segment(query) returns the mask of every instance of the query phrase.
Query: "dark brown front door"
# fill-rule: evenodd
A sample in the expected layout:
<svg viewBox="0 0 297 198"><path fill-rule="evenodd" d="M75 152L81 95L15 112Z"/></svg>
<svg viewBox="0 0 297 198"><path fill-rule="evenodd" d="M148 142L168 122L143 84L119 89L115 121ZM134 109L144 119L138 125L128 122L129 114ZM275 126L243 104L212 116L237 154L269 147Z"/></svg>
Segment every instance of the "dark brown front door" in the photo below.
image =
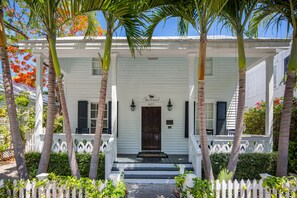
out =
<svg viewBox="0 0 297 198"><path fill-rule="evenodd" d="M142 150L161 150L161 107L142 107Z"/></svg>

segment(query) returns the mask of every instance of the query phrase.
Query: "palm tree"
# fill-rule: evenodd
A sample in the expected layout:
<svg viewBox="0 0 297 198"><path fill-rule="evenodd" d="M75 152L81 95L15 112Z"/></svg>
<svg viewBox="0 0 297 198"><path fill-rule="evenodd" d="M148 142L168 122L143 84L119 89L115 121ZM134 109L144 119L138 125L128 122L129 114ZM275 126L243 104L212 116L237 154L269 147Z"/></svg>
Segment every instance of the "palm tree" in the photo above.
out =
<svg viewBox="0 0 297 198"><path fill-rule="evenodd" d="M246 82L246 59L244 47L244 35L246 32L245 28L249 21L250 21L250 17L253 13L256 6L259 0L229 0L223 9L220 15L220 19L223 23L223 26L226 26L233 31L237 38L238 59L239 75L239 87L238 100L237 111L235 132L234 139L228 165L228 170L234 173L236 169L242 136L243 130L243 117L245 104Z"/></svg>
<svg viewBox="0 0 297 198"><path fill-rule="evenodd" d="M257 10L250 26L253 31L256 31L258 27L262 21L267 22L266 28L270 25L276 25L278 28L281 22L287 22L288 26L287 25L288 34L291 27L292 29L292 40L289 63L288 64L288 70L286 75L285 86L285 91L284 95L283 108L281 118L280 128L278 150L277 169L276 176L287 176L288 160L288 147L289 143L290 127L292 110L293 96L294 86L296 82L297 60L297 14L296 16L297 8L297 0L262 0Z"/></svg>
<svg viewBox="0 0 297 198"><path fill-rule="evenodd" d="M49 50L51 54L51 58L53 63L58 86L58 90L62 108L67 147L68 158L72 175L73 175L79 178L81 173L79 171L72 139L71 130L68 112L67 108L65 95L63 85L61 69L57 54L56 47L56 39L57 31L59 24L57 21L58 17L62 15L68 17L68 18L65 18L65 21L69 20L73 16L81 14L79 10L83 1L49 0L42 1L34 0L25 0L31 12L31 18L37 19L42 21L47 37L49 45ZM51 140L46 141L47 145L46 151L43 155L43 159L49 160L49 153L48 149L50 144L49 144ZM51 138L51 134L47 134L47 138ZM41 166L39 171L43 171Z"/></svg>
<svg viewBox="0 0 297 198"><path fill-rule="evenodd" d="M42 150L41 157L38 168L37 173L38 174L44 173L47 172L49 162L50 158L52 144L53 136L54 125L55 113L55 74L54 67L51 54L49 50L49 63L48 84L48 102L47 100L48 107L47 112L46 129L43 148Z"/></svg>
<svg viewBox="0 0 297 198"><path fill-rule="evenodd" d="M107 28L106 31L106 36L104 52L103 57L99 56L101 62L102 68L102 74L100 92L98 110L98 114L95 133L94 144L91 160L90 167L89 177L96 180L98 167L101 138L103 127L103 122L104 114L106 99L106 92L107 88L108 76L110 66L111 54L111 48L113 35L116 30L121 27L125 29L127 40L132 56L134 56L135 51L135 47L141 46L142 41L141 36L142 31L140 29L144 24L138 19L136 17L134 6L137 7L136 5L140 5L139 2L135 4L131 4L131 1L116 0L112 1L114 6L109 8L109 11L103 11L103 15L105 19Z"/></svg>
<svg viewBox="0 0 297 198"><path fill-rule="evenodd" d="M17 117L16 107L14 99L13 87L11 75L10 66L7 53L7 43L4 24L3 15L3 4L2 0L0 0L0 48L1 52L0 53L2 66L2 70L4 86L8 114L9 120L10 132L11 134L14 151L17 166L18 174L20 179L28 179L28 175L26 163L24 153L24 146L22 142L19 124Z"/></svg>
<svg viewBox="0 0 297 198"><path fill-rule="evenodd" d="M200 140L205 177L209 180L213 179L213 174L208 148L206 131L205 120L204 98L205 70L206 51L207 41L207 35L209 30L227 1L228 0L195 0L193 1L190 0L186 1L181 1L177 2L173 5L166 5L154 10L154 14L151 20L151 24L148 29L146 33L149 39L152 37L153 31L157 24L161 21L167 18L172 17L180 17L178 29L181 35L186 34L188 29L188 23L190 23L200 35L199 46L198 77L198 107L197 111L199 124Z"/></svg>

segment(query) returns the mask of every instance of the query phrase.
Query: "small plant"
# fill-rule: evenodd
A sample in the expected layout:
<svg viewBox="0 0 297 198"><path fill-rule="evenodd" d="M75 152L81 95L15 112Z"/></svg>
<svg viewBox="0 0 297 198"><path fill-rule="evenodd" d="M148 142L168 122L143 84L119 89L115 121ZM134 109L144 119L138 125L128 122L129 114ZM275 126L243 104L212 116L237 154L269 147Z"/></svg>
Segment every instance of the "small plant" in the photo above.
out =
<svg viewBox="0 0 297 198"><path fill-rule="evenodd" d="M176 185L177 190L179 191L182 197L186 197L188 193L189 194L196 198L210 198L214 197L214 195L211 182L207 180L204 180L195 176L194 178L193 175L194 174L190 174L187 172L184 173L179 175L175 177ZM185 186L185 185L186 180L192 179L193 183L193 186Z"/></svg>
<svg viewBox="0 0 297 198"><path fill-rule="evenodd" d="M293 176L287 177L280 177L270 176L266 178L265 178L263 182L263 187L268 189L269 191L276 190L277 193L278 191L279 197L286 197L286 193L290 191L291 191L292 197L296 197L297 187L297 177L291 177ZM276 198L277 196L277 194L271 194L272 198Z"/></svg>
<svg viewBox="0 0 297 198"><path fill-rule="evenodd" d="M212 183L210 181L201 179L197 177L193 179L194 183L194 184L193 188L190 189L190 193L193 197L198 198L212 198L214 197L214 193L212 187Z"/></svg>
<svg viewBox="0 0 297 198"><path fill-rule="evenodd" d="M184 191L183 187L186 179L187 173L182 173L184 174L180 174L174 178L175 180L176 189L181 193L182 197L185 197L186 195L186 191Z"/></svg>
<svg viewBox="0 0 297 198"><path fill-rule="evenodd" d="M218 177L218 179L221 183L224 179L225 182L227 182L232 179L234 174L232 174L234 173L230 171L225 168L226 169L222 169L219 174Z"/></svg>

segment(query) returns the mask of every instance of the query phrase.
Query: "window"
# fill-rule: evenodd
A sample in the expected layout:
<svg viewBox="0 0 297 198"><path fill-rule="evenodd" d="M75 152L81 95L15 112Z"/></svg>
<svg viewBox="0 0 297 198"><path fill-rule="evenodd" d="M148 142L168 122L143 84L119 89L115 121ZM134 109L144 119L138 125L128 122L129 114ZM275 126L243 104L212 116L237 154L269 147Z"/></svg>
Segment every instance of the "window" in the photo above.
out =
<svg viewBox="0 0 297 198"><path fill-rule="evenodd" d="M207 57L209 58L206 58L205 73L205 75L213 75L213 59L211 57Z"/></svg>
<svg viewBox="0 0 297 198"><path fill-rule="evenodd" d="M214 103L205 103L205 115L206 129L209 130L214 130L214 123L213 125L214 121ZM196 125L195 123L196 129L196 134L199 134L199 128L198 121L197 110L195 110L196 117L195 115L196 121L195 119Z"/></svg>
<svg viewBox="0 0 297 198"><path fill-rule="evenodd" d="M92 63L92 75L101 75L102 70L101 67L102 69L101 61L99 61L99 58L93 58Z"/></svg>
<svg viewBox="0 0 297 198"><path fill-rule="evenodd" d="M89 132L94 133L95 133L97 120L98 114L98 105L99 107L98 103L91 103L91 107L90 112L91 110L90 116L91 128L90 126L91 131ZM103 129L107 129L108 127L108 108L106 104L105 106L103 122Z"/></svg>

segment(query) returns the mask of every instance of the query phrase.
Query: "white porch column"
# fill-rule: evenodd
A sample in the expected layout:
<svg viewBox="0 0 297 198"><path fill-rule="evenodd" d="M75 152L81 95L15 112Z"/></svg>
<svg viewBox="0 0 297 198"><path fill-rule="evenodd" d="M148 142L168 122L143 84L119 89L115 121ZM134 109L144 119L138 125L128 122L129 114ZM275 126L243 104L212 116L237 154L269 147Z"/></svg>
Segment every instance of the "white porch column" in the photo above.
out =
<svg viewBox="0 0 297 198"><path fill-rule="evenodd" d="M112 131L112 135L114 138L115 150L114 152L115 156L115 160L117 157L117 113L118 115L117 108L117 100L118 102L117 95L117 61L118 53L112 53L111 56L111 91L112 109L112 125L111 127Z"/></svg>
<svg viewBox="0 0 297 198"><path fill-rule="evenodd" d="M42 151L43 143L41 140L40 136L43 132L43 127L42 125L43 119L42 120L43 115L43 64L45 57L42 53L36 53L34 55L36 59L36 92L35 111L35 131L34 135L35 141L34 150L40 152Z"/></svg>
<svg viewBox="0 0 297 198"><path fill-rule="evenodd" d="M265 135L269 136L270 138L269 150L272 151L273 141L273 103L274 97L273 99L274 91L274 81L273 62L274 56L270 56L265 59L266 64L266 108L265 127Z"/></svg>
<svg viewBox="0 0 297 198"><path fill-rule="evenodd" d="M188 113L188 127L189 151L188 150L189 156L189 162L192 162L192 153L191 145L190 140L191 142L191 136L194 135L194 121L195 123L194 116L194 102L195 78L195 62L197 54L195 53L189 53L188 56L189 75L189 94Z"/></svg>

